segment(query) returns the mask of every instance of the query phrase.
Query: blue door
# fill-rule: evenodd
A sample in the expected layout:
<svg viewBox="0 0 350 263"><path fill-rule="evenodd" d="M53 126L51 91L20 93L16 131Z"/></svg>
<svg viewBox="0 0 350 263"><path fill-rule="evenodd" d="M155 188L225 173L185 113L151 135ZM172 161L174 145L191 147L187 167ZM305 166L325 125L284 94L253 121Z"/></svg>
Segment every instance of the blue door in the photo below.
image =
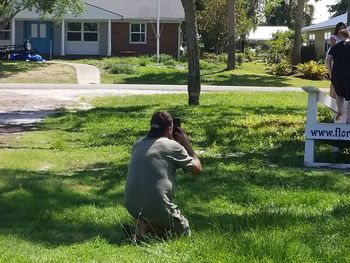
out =
<svg viewBox="0 0 350 263"><path fill-rule="evenodd" d="M52 52L53 45L52 36L52 31L51 22L30 21L26 21L28 22L25 22L25 38L26 40L30 40L32 45L32 48L42 54L50 54L50 52Z"/></svg>

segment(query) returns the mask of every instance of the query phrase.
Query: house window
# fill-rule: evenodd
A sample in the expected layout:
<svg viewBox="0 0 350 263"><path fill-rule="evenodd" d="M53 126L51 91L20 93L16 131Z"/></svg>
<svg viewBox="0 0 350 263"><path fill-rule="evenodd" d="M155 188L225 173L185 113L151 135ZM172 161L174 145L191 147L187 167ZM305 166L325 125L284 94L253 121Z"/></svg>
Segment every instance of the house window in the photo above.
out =
<svg viewBox="0 0 350 263"><path fill-rule="evenodd" d="M138 24L130 24L130 43L146 43L146 24L142 24L136 23Z"/></svg>
<svg viewBox="0 0 350 263"><path fill-rule="evenodd" d="M310 34L309 37L309 45L311 48L315 48L315 34Z"/></svg>
<svg viewBox="0 0 350 263"><path fill-rule="evenodd" d="M81 23L68 23L67 26L67 40L70 41L81 41Z"/></svg>
<svg viewBox="0 0 350 263"><path fill-rule="evenodd" d="M84 23L84 41L91 41L95 42L98 41L98 24L96 23Z"/></svg>
<svg viewBox="0 0 350 263"><path fill-rule="evenodd" d="M325 32L324 35L324 51L327 52L330 46L329 40L331 37L331 32Z"/></svg>
<svg viewBox="0 0 350 263"><path fill-rule="evenodd" d="M47 25L45 24L40 24L40 38L46 38L47 36Z"/></svg>
<svg viewBox="0 0 350 263"><path fill-rule="evenodd" d="M98 23L77 23L73 22L75 23L68 23L67 26L67 40L69 41L80 42L84 41L85 42L97 42L98 40Z"/></svg>
<svg viewBox="0 0 350 263"><path fill-rule="evenodd" d="M2 30L0 30L0 40L10 40L10 31L11 33L10 27L10 23L8 23L6 27Z"/></svg>

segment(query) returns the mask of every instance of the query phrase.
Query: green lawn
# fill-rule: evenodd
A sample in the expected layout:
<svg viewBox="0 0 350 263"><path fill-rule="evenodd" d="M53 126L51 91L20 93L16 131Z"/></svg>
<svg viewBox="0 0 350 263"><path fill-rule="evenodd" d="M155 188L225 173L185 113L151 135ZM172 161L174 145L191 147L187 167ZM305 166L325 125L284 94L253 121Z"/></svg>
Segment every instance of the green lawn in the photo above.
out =
<svg viewBox="0 0 350 263"><path fill-rule="evenodd" d="M119 83L142 84L187 84L187 63L181 63L166 65L163 64L157 65L152 61L148 60L146 65L140 66L140 60L133 58L119 59L111 58L109 59L101 59L95 60L91 59L85 60L81 60L82 63L86 63L94 65L100 68L102 73L101 78L103 83ZM206 85L221 85L244 86L264 86L290 87L313 86L321 88L329 87L329 81L325 80L308 80L293 76L276 76L265 73L265 65L262 63L243 63L243 65L234 71L225 71L226 64L218 62L214 63L209 60L202 60L201 65L201 75L202 83ZM135 72L127 74L112 74L107 71L106 67L114 64L133 64ZM142 63L147 59L141 58Z"/></svg>
<svg viewBox="0 0 350 263"><path fill-rule="evenodd" d="M14 137L0 146L0 262L227 262L346 262L350 260L350 179L347 172L333 170L303 169L303 135L305 119L306 95L302 93L234 93L230 94L203 94L200 107L187 107L185 95L148 96L101 98L95 101L96 108L79 112L62 112L46 119L37 131ZM123 191L131 147L137 138L145 134L151 114L157 110L167 110L183 119L183 125L190 135L204 167L203 173L197 179L179 173L176 199L179 206L189 219L192 229L192 237L165 241L152 241L137 246L123 243L121 224L129 222L131 218L123 207ZM329 146L318 146L317 160L333 159ZM320 110L320 118L332 118L328 112ZM349 153L341 157L348 161Z"/></svg>

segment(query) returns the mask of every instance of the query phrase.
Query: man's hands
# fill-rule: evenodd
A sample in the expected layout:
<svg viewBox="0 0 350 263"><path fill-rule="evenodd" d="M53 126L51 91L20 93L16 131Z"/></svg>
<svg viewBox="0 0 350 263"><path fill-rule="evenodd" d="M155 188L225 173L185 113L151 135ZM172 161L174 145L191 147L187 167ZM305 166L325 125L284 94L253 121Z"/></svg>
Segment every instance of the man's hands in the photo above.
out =
<svg viewBox="0 0 350 263"><path fill-rule="evenodd" d="M192 165L190 171L193 175L198 175L202 170L201 162L195 154L193 150L188 137L182 128L178 127L177 126L174 130L173 135L174 133L174 139L184 147L189 155L189 156L193 157Z"/></svg>
<svg viewBox="0 0 350 263"><path fill-rule="evenodd" d="M173 135L174 133L174 140L181 144L187 150L188 147L192 148L191 147L190 142L188 137L182 128L178 127L175 127L174 130Z"/></svg>

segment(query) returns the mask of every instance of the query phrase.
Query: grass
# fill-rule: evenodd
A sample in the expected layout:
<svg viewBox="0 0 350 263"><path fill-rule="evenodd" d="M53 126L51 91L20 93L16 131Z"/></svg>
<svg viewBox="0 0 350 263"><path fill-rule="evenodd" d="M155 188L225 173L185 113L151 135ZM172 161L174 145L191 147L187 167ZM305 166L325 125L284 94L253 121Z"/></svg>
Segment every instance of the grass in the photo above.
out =
<svg viewBox="0 0 350 263"><path fill-rule="evenodd" d="M0 83L59 83L77 83L75 69L68 65L43 63L34 62L18 61L0 61Z"/></svg>
<svg viewBox="0 0 350 263"><path fill-rule="evenodd" d="M349 239L350 219L349 174L345 171L309 169L303 168L303 134L305 121L306 95L302 93L233 93L229 94L202 94L201 106L189 107L184 104L187 100L185 95L122 97L99 98L94 101L96 108L79 112L61 112L46 119L37 131L14 137L0 148L0 262L346 262L350 260ZM123 191L132 144L147 131L150 115L157 110L168 110L183 119L183 126L188 132L204 166L204 172L196 179L179 173L177 185L176 202L190 220L193 235L189 238L182 238L166 241L154 241L136 246L124 243L120 224L132 220L123 206ZM317 151L317 160L333 159L329 146L319 145ZM319 118L332 118L326 110L321 109ZM348 160L350 154L346 153L341 158Z"/></svg>
<svg viewBox="0 0 350 263"><path fill-rule="evenodd" d="M122 59L118 58L100 59L95 60L91 59L85 60L81 60L82 63L86 63L94 65L101 69L101 78L103 83L114 84L124 83L135 84L187 84L187 63L174 63L170 64L168 59L165 63L157 65L150 59L141 56L141 59L133 58L126 58ZM325 80L308 80L293 76L276 76L265 73L265 65L262 63L243 63L241 67L233 71L225 71L226 66L223 62L212 61L208 59L201 61L201 71L202 83L206 85L221 85L244 86L264 86L290 87L313 86L321 88L325 88L329 87L329 81ZM125 63L135 65L135 71L131 74L111 74L108 70L109 66L115 64ZM143 63L146 59L147 63Z"/></svg>
<svg viewBox="0 0 350 263"><path fill-rule="evenodd" d="M101 82L107 84L118 84L122 83L133 84L187 84L187 64L178 62L168 57L164 58L158 66L153 58L145 57L129 57L127 58L112 58L90 59L77 60L76 62L89 64L97 66L101 71ZM209 59L201 60L201 77L203 85L253 86L272 87L290 87L313 86L321 88L325 88L329 87L329 81L325 80L308 80L293 76L276 76L265 73L265 65L261 63L245 63L240 67L233 71L225 71L226 65L219 61L213 61ZM8 62L0 61L0 82L13 83L76 83L76 79L74 71L69 66L44 64L23 62Z"/></svg>

